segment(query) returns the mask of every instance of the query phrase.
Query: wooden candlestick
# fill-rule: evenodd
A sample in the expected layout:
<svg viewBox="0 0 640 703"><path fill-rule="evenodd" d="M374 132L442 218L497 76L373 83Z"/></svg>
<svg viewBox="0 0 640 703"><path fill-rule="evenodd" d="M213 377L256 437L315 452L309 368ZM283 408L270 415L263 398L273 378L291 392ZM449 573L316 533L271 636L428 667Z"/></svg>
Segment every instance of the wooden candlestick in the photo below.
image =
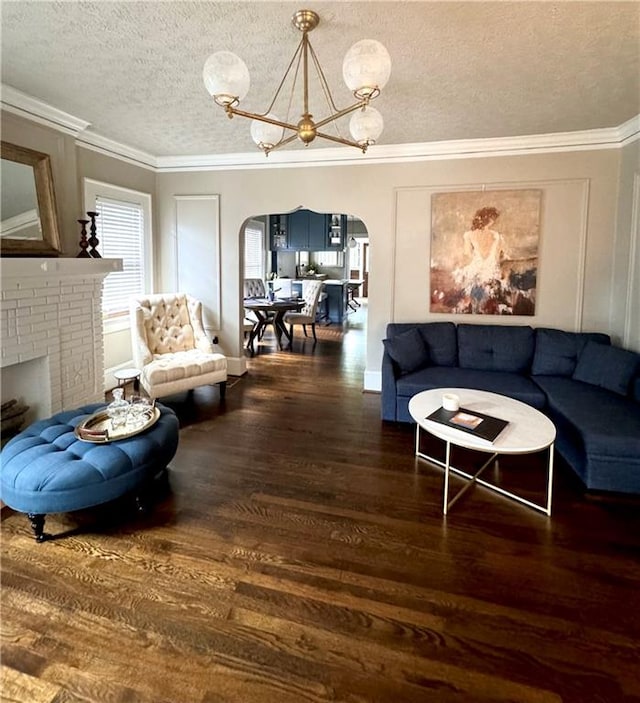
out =
<svg viewBox="0 0 640 703"><path fill-rule="evenodd" d="M88 211L87 214L89 218L91 218L90 232L90 236L88 240L89 244L92 247L89 251L90 256L94 258L101 258L101 254L97 251L97 247L99 243L99 240L97 236L96 219L100 213L92 211Z"/></svg>
<svg viewBox="0 0 640 703"><path fill-rule="evenodd" d="M86 219L78 219L77 221L81 226L81 235L79 245L80 251L75 258L91 258L91 254L87 250L89 246L89 243L87 239L87 231L86 226L90 221Z"/></svg>

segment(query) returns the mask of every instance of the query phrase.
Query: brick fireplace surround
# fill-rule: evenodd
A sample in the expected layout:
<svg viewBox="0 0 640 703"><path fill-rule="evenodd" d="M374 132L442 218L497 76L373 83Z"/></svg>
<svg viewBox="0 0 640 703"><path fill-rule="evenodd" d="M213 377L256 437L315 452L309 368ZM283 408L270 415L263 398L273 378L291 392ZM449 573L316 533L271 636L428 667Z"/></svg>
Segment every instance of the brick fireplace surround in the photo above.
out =
<svg viewBox="0 0 640 703"><path fill-rule="evenodd" d="M103 279L112 271L121 270L122 264L120 259L2 258L0 262L1 306L0 318L2 401L15 397L30 406L27 423L47 417L54 413L88 403L104 399L103 333L101 305Z"/></svg>

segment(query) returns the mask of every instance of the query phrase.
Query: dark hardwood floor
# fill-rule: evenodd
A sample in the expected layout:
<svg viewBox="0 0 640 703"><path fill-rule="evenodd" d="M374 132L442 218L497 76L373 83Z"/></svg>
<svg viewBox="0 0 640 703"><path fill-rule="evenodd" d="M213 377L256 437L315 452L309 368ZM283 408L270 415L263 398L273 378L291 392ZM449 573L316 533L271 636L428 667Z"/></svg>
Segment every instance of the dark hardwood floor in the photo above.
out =
<svg viewBox="0 0 640 703"><path fill-rule="evenodd" d="M344 333L334 326L319 328L317 345L296 335L293 352L275 350L267 335L249 364L249 374L231 383L222 406L216 388L204 388L166 400L181 416L180 448L169 470L170 491L159 490L153 512L140 517L129 499L77 514L49 516L47 530L66 533L62 539L36 545L25 516L5 511L2 527L1 644L2 700L26 703L242 703L491 701L527 703L640 701L640 512L637 503L586 498L574 476L558 461L552 519L478 487L469 491L444 519L441 512L442 472L414 458L413 428L379 421L379 396L363 392L364 336L354 315ZM543 494L544 456L502 462L494 478L537 498Z"/></svg>

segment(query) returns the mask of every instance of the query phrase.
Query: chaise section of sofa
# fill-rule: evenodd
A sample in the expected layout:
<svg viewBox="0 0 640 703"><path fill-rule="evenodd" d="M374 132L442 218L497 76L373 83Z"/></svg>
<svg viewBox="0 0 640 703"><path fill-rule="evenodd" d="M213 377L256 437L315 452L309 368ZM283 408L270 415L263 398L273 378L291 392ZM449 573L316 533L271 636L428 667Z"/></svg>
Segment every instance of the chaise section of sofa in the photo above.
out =
<svg viewBox="0 0 640 703"><path fill-rule="evenodd" d="M546 412L558 428L556 448L588 489L633 493L640 493L640 355L610 345L608 336L600 334L571 333L540 327L537 331L536 353L532 368L532 378L545 393L547 400Z"/></svg>

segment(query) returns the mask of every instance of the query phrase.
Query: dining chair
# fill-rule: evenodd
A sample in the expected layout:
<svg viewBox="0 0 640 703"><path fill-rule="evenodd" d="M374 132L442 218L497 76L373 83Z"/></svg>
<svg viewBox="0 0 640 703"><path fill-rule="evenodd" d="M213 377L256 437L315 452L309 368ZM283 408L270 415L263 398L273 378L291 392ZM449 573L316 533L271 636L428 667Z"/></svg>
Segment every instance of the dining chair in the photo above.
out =
<svg viewBox="0 0 640 703"><path fill-rule="evenodd" d="M265 298L267 297L265 284L262 278L244 278L244 298Z"/></svg>
<svg viewBox="0 0 640 703"><path fill-rule="evenodd" d="M244 278L244 298L267 298L266 286L262 278ZM245 311L245 317L244 330L245 336L250 332L258 321L256 315L250 311ZM266 327L266 326L262 328L262 330L260 337L261 340ZM273 314L269 314L269 318L273 318Z"/></svg>
<svg viewBox="0 0 640 703"><path fill-rule="evenodd" d="M314 342L318 341L317 340L315 328L318 303L324 286L323 281L303 281L303 292L304 307L298 312L287 312L284 316L284 322L289 325L290 336L293 340L293 327L296 323L302 325L305 337L308 336L306 326L311 325Z"/></svg>

